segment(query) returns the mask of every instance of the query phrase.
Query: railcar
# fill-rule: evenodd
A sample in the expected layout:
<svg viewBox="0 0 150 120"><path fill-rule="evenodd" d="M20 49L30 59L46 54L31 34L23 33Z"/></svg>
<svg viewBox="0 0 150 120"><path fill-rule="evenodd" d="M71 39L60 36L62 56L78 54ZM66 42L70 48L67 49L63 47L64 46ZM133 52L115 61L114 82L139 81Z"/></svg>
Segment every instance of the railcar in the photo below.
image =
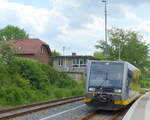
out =
<svg viewBox="0 0 150 120"><path fill-rule="evenodd" d="M98 109L111 110L117 110L121 108L126 106L138 98L140 95L139 90L140 92L140 82L141 74L140 70L131 64L127 62L123 61L105 61L89 60L87 63L87 73L86 88L86 92L84 100L83 100L88 106L93 107Z"/></svg>

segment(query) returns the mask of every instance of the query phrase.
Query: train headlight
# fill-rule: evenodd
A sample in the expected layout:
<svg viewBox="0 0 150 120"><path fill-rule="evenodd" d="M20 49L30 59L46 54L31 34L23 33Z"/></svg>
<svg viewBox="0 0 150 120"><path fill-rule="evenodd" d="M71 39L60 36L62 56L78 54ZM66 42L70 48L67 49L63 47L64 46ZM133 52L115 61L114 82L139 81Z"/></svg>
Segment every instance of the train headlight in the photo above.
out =
<svg viewBox="0 0 150 120"><path fill-rule="evenodd" d="M123 91L120 89L114 89L114 92L117 93L121 93Z"/></svg>
<svg viewBox="0 0 150 120"><path fill-rule="evenodd" d="M95 92L95 88L92 88L92 87L88 89L90 92Z"/></svg>

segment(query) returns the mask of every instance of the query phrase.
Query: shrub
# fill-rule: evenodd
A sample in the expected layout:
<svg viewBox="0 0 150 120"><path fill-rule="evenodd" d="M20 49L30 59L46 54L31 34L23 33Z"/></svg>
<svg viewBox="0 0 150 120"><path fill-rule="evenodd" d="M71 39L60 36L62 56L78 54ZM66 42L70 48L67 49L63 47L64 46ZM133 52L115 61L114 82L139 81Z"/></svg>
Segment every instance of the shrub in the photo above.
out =
<svg viewBox="0 0 150 120"><path fill-rule="evenodd" d="M16 105L27 104L40 101L46 100L55 99L72 96L75 96L83 94L83 89L82 85L80 85L72 78L67 75L68 74L58 72L53 68L45 64L40 63L34 60L16 57L13 62L15 63L14 66L16 66L16 69L13 73L12 69L11 72L7 70L11 67L6 65L8 64L3 64L3 62L0 63L0 78L1 76L0 84L1 82L0 91L0 104L3 105ZM1 61L3 59L1 58L0 58Z"/></svg>
<svg viewBox="0 0 150 120"><path fill-rule="evenodd" d="M144 87L150 87L150 78L143 78L141 81L141 86Z"/></svg>
<svg viewBox="0 0 150 120"><path fill-rule="evenodd" d="M53 68L48 65L40 63L39 62L34 60L17 57L16 58L15 53L12 49L11 46L5 43L1 43L3 44L0 44L0 55L1 53L0 60L0 89L0 105L14 105L27 104L40 101L52 99L60 98L79 95L83 94L83 87L80 85L73 79L66 74L65 73L61 73L57 71Z"/></svg>

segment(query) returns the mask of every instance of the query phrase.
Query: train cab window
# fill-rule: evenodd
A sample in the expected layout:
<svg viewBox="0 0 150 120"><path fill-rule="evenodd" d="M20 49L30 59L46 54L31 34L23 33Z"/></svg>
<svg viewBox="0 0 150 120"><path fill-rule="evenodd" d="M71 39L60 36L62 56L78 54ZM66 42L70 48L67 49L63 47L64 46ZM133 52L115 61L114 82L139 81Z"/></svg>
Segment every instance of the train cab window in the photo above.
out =
<svg viewBox="0 0 150 120"><path fill-rule="evenodd" d="M92 86L101 86L106 87L121 88L122 84L123 74L123 64L121 63L117 63L111 62L108 64L104 62L103 63L101 62L102 63L97 62L93 62L91 65L90 72L89 85Z"/></svg>

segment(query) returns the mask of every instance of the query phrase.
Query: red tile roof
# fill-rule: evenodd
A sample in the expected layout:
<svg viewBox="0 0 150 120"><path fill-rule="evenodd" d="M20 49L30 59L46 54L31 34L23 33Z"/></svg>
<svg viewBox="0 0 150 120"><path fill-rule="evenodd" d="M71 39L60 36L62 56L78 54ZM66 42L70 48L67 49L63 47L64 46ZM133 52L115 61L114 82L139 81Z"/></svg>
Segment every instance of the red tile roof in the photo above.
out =
<svg viewBox="0 0 150 120"><path fill-rule="evenodd" d="M46 47L50 55L51 52L48 44L47 44L41 40L39 39L20 39L18 40L9 40L8 42L13 45L15 49L17 49L19 53L17 54L37 54L41 52L41 47L44 46Z"/></svg>

